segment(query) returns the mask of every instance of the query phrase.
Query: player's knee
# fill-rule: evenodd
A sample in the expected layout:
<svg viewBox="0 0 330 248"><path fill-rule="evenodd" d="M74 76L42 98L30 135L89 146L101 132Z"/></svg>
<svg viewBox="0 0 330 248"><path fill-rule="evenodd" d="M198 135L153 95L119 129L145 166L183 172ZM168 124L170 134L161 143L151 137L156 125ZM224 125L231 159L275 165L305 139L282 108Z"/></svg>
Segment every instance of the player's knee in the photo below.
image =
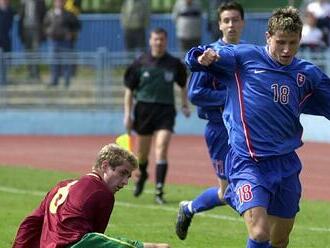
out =
<svg viewBox="0 0 330 248"><path fill-rule="evenodd" d="M218 197L221 202L225 203L224 194L223 190L220 188L218 190Z"/></svg>
<svg viewBox="0 0 330 248"><path fill-rule="evenodd" d="M223 203L227 203L226 202L224 198L225 194L225 191L228 185L228 182L226 180L222 179L219 180L218 196L219 200Z"/></svg>
<svg viewBox="0 0 330 248"><path fill-rule="evenodd" d="M270 240L270 227L265 209L261 207L256 207L250 209L245 212L244 213L244 218L246 225L247 226L250 238L258 242L265 242Z"/></svg>
<svg viewBox="0 0 330 248"><path fill-rule="evenodd" d="M273 248L285 248L287 247L289 243L289 239L287 238L282 238L284 239L271 240L271 244Z"/></svg>
<svg viewBox="0 0 330 248"><path fill-rule="evenodd" d="M269 240L270 240L270 235L268 230L267 232L267 228L265 228L262 226L255 226L251 228L250 227L250 232L249 234L251 239L252 239L258 242L265 242Z"/></svg>

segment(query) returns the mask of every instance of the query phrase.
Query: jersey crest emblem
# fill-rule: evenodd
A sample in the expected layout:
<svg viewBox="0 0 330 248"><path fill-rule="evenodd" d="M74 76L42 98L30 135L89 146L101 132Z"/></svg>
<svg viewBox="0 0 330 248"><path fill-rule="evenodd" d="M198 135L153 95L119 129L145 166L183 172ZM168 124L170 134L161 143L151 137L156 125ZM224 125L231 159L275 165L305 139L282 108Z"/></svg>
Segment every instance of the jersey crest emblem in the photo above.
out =
<svg viewBox="0 0 330 248"><path fill-rule="evenodd" d="M305 75L301 74L302 73L297 73L297 84L300 88L301 87L304 85L306 79Z"/></svg>
<svg viewBox="0 0 330 248"><path fill-rule="evenodd" d="M172 82L174 80L174 76L173 72L169 71L165 71L164 75L165 81L170 82Z"/></svg>

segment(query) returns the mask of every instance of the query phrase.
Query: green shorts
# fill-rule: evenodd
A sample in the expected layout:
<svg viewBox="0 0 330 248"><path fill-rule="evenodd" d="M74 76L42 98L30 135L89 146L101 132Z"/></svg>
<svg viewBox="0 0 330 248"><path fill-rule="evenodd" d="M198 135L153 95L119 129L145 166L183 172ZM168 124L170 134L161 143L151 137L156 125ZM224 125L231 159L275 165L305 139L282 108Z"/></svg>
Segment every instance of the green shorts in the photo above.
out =
<svg viewBox="0 0 330 248"><path fill-rule="evenodd" d="M83 236L83 238L69 248L89 248L91 247L96 248L143 248L144 246L142 242L138 241L134 241L124 238L117 238L109 237L103 234L93 232L95 233L89 233Z"/></svg>

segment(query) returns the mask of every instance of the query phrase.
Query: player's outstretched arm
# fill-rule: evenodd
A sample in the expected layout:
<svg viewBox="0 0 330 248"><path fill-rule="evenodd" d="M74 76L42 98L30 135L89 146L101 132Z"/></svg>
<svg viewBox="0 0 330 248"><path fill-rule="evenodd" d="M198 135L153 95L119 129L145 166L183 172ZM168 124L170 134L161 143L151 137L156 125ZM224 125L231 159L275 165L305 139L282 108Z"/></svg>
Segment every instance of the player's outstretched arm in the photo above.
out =
<svg viewBox="0 0 330 248"><path fill-rule="evenodd" d="M218 61L220 58L219 54L214 50L210 48L209 48L206 50L199 56L197 58L198 63L204 66L208 66L214 62Z"/></svg>
<svg viewBox="0 0 330 248"><path fill-rule="evenodd" d="M190 49L187 53L185 57L185 62L188 68L192 71L206 71L206 68L205 68L199 64L198 59L197 61L198 56L202 55L203 53L207 48L202 46L198 46L200 47L194 47Z"/></svg>
<svg viewBox="0 0 330 248"><path fill-rule="evenodd" d="M210 65L214 62L219 61L220 57L217 52L210 48L199 46L200 47L195 47L190 50L186 55L185 60L185 62L188 68L193 72L198 72L202 71L211 72L213 72L209 70L212 69L208 66Z"/></svg>
<svg viewBox="0 0 330 248"><path fill-rule="evenodd" d="M223 73L233 74L237 67L238 66L237 61L238 63L237 56L239 55L236 51L237 47L231 46L227 46L221 47L220 51L216 51L209 47L205 46L198 46L200 47L195 47L190 50L185 57L185 61L189 69L193 72L206 72L210 73L217 78L218 77L223 77Z"/></svg>

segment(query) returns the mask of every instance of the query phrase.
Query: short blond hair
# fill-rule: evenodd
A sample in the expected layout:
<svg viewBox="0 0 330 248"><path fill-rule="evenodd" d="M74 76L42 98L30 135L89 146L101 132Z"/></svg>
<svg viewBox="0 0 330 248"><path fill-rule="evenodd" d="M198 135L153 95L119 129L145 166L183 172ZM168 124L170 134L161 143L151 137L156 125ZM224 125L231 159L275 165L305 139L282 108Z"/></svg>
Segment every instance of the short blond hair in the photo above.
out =
<svg viewBox="0 0 330 248"><path fill-rule="evenodd" d="M290 33L292 32L301 34L303 25L302 21L300 17L299 10L291 6L287 6L289 7L280 8L275 10L270 18L268 22L268 33L271 35L275 34L276 31L281 31Z"/></svg>
<svg viewBox="0 0 330 248"><path fill-rule="evenodd" d="M126 162L128 162L134 169L138 168L138 162L136 156L132 153L116 144L106 144L99 152L96 161L95 166L94 164L93 169L100 169L103 161L105 160L109 161L109 163L110 167L114 168L120 166Z"/></svg>

